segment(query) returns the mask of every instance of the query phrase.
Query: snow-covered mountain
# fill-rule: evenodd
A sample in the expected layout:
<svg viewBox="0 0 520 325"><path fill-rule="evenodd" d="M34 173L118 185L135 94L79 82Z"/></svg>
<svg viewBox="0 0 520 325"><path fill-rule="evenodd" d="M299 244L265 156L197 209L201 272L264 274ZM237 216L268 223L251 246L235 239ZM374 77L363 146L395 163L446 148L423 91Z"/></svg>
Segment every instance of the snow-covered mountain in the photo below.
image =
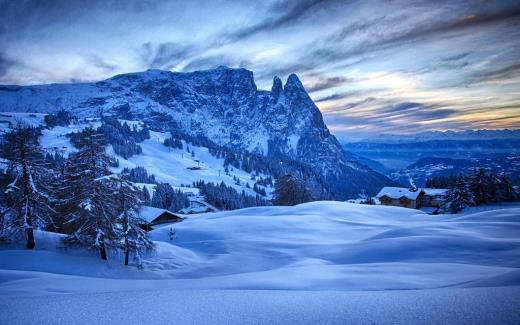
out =
<svg viewBox="0 0 520 325"><path fill-rule="evenodd" d="M179 129L193 136L202 136L217 144L234 150L256 153L276 159L290 158L309 165L321 176L337 198L352 196L364 189L370 193L375 192L382 186L392 184L390 179L355 161L349 160L338 141L329 131L323 121L322 115L307 93L297 76L293 74L289 76L285 85L275 76L271 91L257 90L251 70L220 67L211 70L182 73L155 70L119 75L106 80L94 83L41 85L35 86L0 86L0 112L19 112L50 113L65 109L80 117L88 117L109 114L128 119L145 121L151 128L160 130L166 120L174 122Z"/></svg>

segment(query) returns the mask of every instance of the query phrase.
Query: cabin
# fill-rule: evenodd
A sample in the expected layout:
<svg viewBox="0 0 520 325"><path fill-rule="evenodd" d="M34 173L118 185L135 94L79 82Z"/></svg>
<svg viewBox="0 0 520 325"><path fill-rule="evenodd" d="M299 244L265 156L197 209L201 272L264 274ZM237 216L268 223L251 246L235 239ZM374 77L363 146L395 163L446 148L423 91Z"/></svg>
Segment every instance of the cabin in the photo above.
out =
<svg viewBox="0 0 520 325"><path fill-rule="evenodd" d="M160 224L167 223L179 222L183 220L183 217L172 212L167 210L148 206L143 206L140 211L140 216L144 223L140 225L144 230L149 231L153 229L152 226Z"/></svg>
<svg viewBox="0 0 520 325"><path fill-rule="evenodd" d="M448 189L417 188L385 187L384 187L376 196L382 205L397 206L415 209L423 207L432 207L439 208L444 201L448 192Z"/></svg>

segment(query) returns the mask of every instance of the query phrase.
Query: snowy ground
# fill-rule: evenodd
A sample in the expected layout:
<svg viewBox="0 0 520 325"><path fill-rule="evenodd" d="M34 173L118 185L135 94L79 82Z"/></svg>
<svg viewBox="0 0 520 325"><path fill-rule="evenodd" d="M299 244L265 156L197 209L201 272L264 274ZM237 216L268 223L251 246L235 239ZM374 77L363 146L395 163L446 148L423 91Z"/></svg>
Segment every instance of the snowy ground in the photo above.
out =
<svg viewBox="0 0 520 325"><path fill-rule="evenodd" d="M498 288L449 289L363 292L309 291L225 290L163 290L101 293L85 295L61 295L41 297L10 297L0 298L0 309L3 324L210 324L415 324L518 324L520 320L518 298L520 294L519 287Z"/></svg>
<svg viewBox="0 0 520 325"><path fill-rule="evenodd" d="M157 244L157 253L146 258L143 270L124 268L114 255L107 264L84 252L63 250L56 234L38 233L40 247L33 252L13 246L0 248L0 310L8 323L69 323L71 319L85 323L101 322L162 323L167 321L185 323L375 323L520 323L520 204L500 206L488 211L455 215L432 216L419 211L394 207L370 206L336 202L316 202L293 207L262 207L190 217L175 226L177 238L171 243L167 235L170 225L154 230L151 235Z"/></svg>

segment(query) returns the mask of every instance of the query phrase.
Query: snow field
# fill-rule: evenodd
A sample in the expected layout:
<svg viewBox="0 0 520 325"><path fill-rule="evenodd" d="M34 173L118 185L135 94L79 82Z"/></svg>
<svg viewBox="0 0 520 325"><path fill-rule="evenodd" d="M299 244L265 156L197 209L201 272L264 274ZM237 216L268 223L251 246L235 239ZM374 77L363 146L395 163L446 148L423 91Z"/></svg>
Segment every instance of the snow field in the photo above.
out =
<svg viewBox="0 0 520 325"><path fill-rule="evenodd" d="M0 269L19 271L36 271L86 277L74 281L87 282L92 278L161 279L161 287L193 289L362 290L430 289L434 288L476 286L481 282L504 286L520 284L520 206L483 212L455 217L451 215L433 216L414 210L394 207L361 205L337 202L315 202L292 207L258 207L219 213L188 216L185 221L153 230L150 235L157 244L157 252L143 260L144 271L119 267L109 267L120 262L115 255L107 266L95 256L79 253L71 257L69 252L54 248L50 243L34 251L13 248L0 250ZM0 291L5 290L12 274L3 274L4 284L0 286ZM169 241L169 227L175 228L175 241ZM149 288L149 284L133 282L132 287ZM124 280L111 280L102 288L109 287L111 282ZM16 292L16 286L9 288Z"/></svg>

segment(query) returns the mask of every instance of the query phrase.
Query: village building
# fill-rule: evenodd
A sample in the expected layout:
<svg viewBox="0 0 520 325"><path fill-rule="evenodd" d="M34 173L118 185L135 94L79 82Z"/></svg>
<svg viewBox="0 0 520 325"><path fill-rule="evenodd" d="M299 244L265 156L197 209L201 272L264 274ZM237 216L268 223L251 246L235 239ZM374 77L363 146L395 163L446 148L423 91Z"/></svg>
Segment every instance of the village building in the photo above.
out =
<svg viewBox="0 0 520 325"><path fill-rule="evenodd" d="M183 217L170 211L153 207L147 206L143 206L140 211L140 218L144 221L140 226L147 231L152 230L154 225L166 223L180 222L184 219Z"/></svg>
<svg viewBox="0 0 520 325"><path fill-rule="evenodd" d="M397 206L415 209L426 207L430 207L439 208L445 199L449 189L416 188L388 187L384 187L376 196L382 205Z"/></svg>

